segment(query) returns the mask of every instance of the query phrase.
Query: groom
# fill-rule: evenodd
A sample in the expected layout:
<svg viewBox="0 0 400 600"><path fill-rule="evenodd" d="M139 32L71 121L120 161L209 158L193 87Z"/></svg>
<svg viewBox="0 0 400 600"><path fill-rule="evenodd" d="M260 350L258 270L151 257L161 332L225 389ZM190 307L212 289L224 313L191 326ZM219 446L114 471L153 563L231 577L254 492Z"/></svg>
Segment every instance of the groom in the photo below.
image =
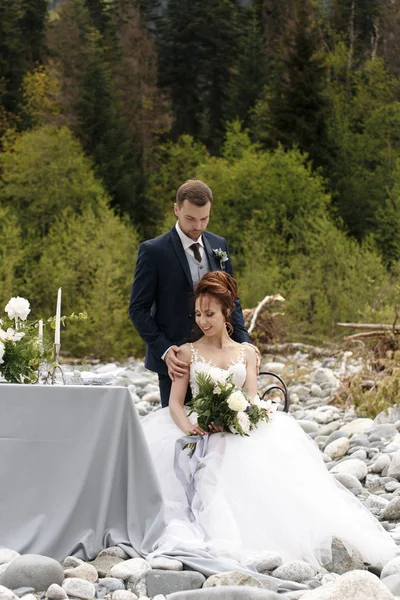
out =
<svg viewBox="0 0 400 600"><path fill-rule="evenodd" d="M232 275L232 268L226 240L206 230L213 198L210 188L200 180L188 180L177 190L174 211L178 221L170 231L156 238L142 243L139 248L129 308L130 317L139 334L146 343L146 355L145 366L150 370L158 373L162 407L168 406L172 381L186 372L189 366L179 358L179 346L186 342L190 336L194 320L193 287L206 272L222 269ZM236 300L236 308L230 317L234 330L232 338L239 343L250 341L245 327L239 299ZM186 401L191 398L188 390Z"/></svg>

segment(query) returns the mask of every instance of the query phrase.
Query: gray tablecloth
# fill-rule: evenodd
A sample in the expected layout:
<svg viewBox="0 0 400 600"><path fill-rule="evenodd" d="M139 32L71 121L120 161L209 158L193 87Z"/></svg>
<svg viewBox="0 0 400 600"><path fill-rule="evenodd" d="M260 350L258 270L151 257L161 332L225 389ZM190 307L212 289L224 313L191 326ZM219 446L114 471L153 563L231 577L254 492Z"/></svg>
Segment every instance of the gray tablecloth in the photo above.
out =
<svg viewBox="0 0 400 600"><path fill-rule="evenodd" d="M114 387L60 386L33 386L0 384L0 545L25 554L30 553L46 555L61 561L68 555L74 555L86 560L94 558L102 548L118 544L132 556L147 556L155 546L165 526L161 493L137 413L127 389ZM255 573L229 558L217 558L203 551L186 552L182 549L169 556L182 561L187 568L202 572L207 576L220 571L240 570L252 573L271 590L282 592L306 586Z"/></svg>
<svg viewBox="0 0 400 600"><path fill-rule="evenodd" d="M127 389L114 387L62 386L31 386L0 384L0 545L20 552L42 554L61 560L67 555L74 554L86 560L94 557L105 547L120 543L133 549L132 554L147 555L158 538L164 525L160 490L137 414Z"/></svg>

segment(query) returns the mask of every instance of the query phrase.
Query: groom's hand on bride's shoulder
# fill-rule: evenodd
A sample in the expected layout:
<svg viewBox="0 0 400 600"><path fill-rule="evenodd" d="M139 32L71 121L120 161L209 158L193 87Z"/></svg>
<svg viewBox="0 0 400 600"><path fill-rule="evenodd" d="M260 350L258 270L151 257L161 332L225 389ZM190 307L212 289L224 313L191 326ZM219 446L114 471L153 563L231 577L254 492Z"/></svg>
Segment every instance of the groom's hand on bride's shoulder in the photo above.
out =
<svg viewBox="0 0 400 600"><path fill-rule="evenodd" d="M258 348L254 345L248 342L242 342L243 345L247 345L254 349L254 350L256 354L256 369L257 375L259 374L261 359L261 354Z"/></svg>
<svg viewBox="0 0 400 600"><path fill-rule="evenodd" d="M175 381L175 377L181 377L186 374L189 368L188 364L179 359L178 355L181 350L179 346L174 345L169 348L167 353L165 357L165 362L167 366L168 370L168 374L172 381Z"/></svg>

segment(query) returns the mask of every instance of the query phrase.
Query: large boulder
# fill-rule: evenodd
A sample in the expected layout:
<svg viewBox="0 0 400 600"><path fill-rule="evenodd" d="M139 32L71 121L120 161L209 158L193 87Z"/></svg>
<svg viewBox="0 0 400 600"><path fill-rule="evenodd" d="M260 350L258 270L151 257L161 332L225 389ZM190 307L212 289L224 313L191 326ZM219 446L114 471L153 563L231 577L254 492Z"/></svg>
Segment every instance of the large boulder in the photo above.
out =
<svg viewBox="0 0 400 600"><path fill-rule="evenodd" d="M305 593L300 600L382 600L394 600L394 596L382 582L374 575L367 571L351 571L341 576L334 582Z"/></svg>
<svg viewBox="0 0 400 600"><path fill-rule="evenodd" d="M341 431L345 432L350 438L353 435L363 433L367 431L373 427L374 423L372 419L366 418L357 418L352 421L346 424L341 427Z"/></svg>
<svg viewBox="0 0 400 600"><path fill-rule="evenodd" d="M276 593L265 589L260 589L252 587L234 586L222 586L218 587L178 592L166 595L167 600L282 600L282 595Z"/></svg>
<svg viewBox="0 0 400 600"><path fill-rule="evenodd" d="M10 589L14 589L22 587L32 587L35 591L42 592L47 590L51 584L55 583L61 585L64 579L64 572L60 563L52 558L44 556L31 554L27 554L13 559L5 571L0 577L0 585L4 586Z"/></svg>
<svg viewBox="0 0 400 600"><path fill-rule="evenodd" d="M364 480L367 475L368 471L366 464L361 460L357 458L349 459L339 463L332 468L331 471L332 474L339 473L344 473L352 475L360 481Z"/></svg>
<svg viewBox="0 0 400 600"><path fill-rule="evenodd" d="M331 552L332 550L332 557L330 562L322 564L329 571L341 575L347 572L357 570L361 570L365 569L362 557L358 551L353 547L349 552L339 538L334 537L332 541Z"/></svg>
<svg viewBox="0 0 400 600"><path fill-rule="evenodd" d="M194 590L202 587L205 581L205 577L201 573L194 571L178 571L156 570L150 570L146 575L146 583L148 594L151 597L156 596L158 594L171 594L175 592Z"/></svg>
<svg viewBox="0 0 400 600"><path fill-rule="evenodd" d="M239 571L230 571L216 574L209 577L204 584L202 588L206 588L222 586L246 586L250 587L263 588L262 583L251 575L247 573Z"/></svg>
<svg viewBox="0 0 400 600"><path fill-rule="evenodd" d="M272 575L278 578L296 582L301 583L310 579L315 575L314 569L307 563L303 561L293 561L285 563L273 571Z"/></svg>

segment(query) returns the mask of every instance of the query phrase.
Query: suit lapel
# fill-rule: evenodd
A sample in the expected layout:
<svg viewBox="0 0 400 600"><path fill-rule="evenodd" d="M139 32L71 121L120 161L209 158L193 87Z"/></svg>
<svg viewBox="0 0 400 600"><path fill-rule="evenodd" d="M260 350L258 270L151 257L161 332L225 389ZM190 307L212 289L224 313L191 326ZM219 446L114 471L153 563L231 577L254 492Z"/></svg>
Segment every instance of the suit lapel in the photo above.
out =
<svg viewBox="0 0 400 600"><path fill-rule="evenodd" d="M209 241L207 237L207 232L203 232L203 239L204 245L210 264L210 266L212 271L217 270L221 270L220 265L215 256L213 250Z"/></svg>
<svg viewBox="0 0 400 600"><path fill-rule="evenodd" d="M178 234L174 226L170 231L173 244L175 250L184 272L186 276L191 287L193 287L193 283L187 257Z"/></svg>

